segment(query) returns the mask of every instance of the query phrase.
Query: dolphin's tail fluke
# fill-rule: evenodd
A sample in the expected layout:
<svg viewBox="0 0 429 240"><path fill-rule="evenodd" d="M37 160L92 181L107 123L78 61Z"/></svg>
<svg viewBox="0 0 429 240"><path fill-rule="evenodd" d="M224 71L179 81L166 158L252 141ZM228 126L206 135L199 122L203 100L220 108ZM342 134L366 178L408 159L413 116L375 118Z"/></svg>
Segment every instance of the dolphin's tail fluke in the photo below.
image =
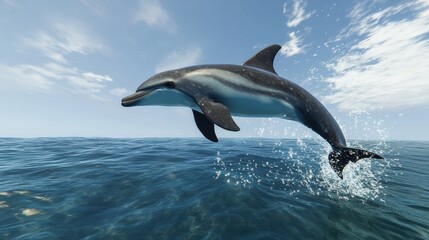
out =
<svg viewBox="0 0 429 240"><path fill-rule="evenodd" d="M330 152L329 157L329 162L334 171L336 172L341 179L343 179L343 177L342 172L344 168L350 161L352 162L356 162L361 159L364 158L369 158L382 159L384 158L376 154L365 150L352 148L343 147L341 148L334 147L332 152Z"/></svg>

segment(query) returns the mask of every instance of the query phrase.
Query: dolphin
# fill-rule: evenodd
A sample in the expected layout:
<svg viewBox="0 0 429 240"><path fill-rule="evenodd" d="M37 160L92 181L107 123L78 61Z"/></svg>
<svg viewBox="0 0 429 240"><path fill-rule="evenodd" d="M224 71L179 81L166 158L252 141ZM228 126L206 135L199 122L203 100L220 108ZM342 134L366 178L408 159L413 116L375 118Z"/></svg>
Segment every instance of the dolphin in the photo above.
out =
<svg viewBox="0 0 429 240"><path fill-rule="evenodd" d="M311 129L323 138L332 146L332 150L329 154L329 164L342 180L344 167L350 162L355 162L363 158L371 158L382 159L380 155L364 150L347 147L345 138L338 124L326 108L308 91L296 84L279 76L275 71L273 65L274 58L280 49L281 45L271 45L260 51L242 65L228 65L224 64L204 65L198 65L162 72L151 77L140 85L135 93L122 99L122 106L126 107L151 105L168 106L179 106L191 108L197 127L206 138L214 142L218 141L214 128L214 124L229 131L239 131L240 129L231 116L254 117L276 117L299 122Z"/></svg>

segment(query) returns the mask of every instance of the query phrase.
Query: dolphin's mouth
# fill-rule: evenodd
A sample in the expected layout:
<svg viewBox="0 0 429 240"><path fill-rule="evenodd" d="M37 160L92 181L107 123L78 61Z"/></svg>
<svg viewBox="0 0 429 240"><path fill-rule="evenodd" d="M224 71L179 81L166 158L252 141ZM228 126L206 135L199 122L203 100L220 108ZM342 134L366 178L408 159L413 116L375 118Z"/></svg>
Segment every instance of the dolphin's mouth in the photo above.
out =
<svg viewBox="0 0 429 240"><path fill-rule="evenodd" d="M151 91L137 91L137 92L133 94L123 98L122 101L122 106L127 107L135 106L141 99L151 93L153 92Z"/></svg>

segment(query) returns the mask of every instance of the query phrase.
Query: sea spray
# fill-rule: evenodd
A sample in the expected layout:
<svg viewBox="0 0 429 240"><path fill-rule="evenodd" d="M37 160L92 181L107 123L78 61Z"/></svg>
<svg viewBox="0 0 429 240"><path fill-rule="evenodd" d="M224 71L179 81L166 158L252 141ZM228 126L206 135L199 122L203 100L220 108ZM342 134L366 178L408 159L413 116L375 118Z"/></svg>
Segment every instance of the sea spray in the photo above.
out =
<svg viewBox="0 0 429 240"><path fill-rule="evenodd" d="M301 126L289 126L281 131L276 130L277 119L262 119L262 126L255 129L258 137L264 137L265 135L278 137L283 133L285 138L291 135L297 138L292 146L290 141L279 138L261 141L253 147L263 148L267 156L253 155L248 153L237 155L226 154L222 157L222 151L217 152L215 165L216 179L223 175L227 182L245 187L260 186L269 186L270 188L288 190L290 195L304 190L312 194L319 195L324 191L330 198L349 199L358 198L363 201L370 200L376 200L383 201L384 192L383 177L394 160L388 159L383 160L365 159L348 165L344 171L345 178L341 180L334 172L329 164L327 157L332 148L322 139L317 137L312 139L313 134L307 130L300 132ZM369 138L374 132L378 134L380 140L369 146L362 146L363 140L351 140L348 146L367 149L381 154L394 151L386 145L385 140L388 135L387 129L383 127L383 121L375 119L370 115L366 114L354 114L352 127L342 127L346 129L356 131L357 126L364 126L363 137ZM283 144L286 140L289 144Z"/></svg>

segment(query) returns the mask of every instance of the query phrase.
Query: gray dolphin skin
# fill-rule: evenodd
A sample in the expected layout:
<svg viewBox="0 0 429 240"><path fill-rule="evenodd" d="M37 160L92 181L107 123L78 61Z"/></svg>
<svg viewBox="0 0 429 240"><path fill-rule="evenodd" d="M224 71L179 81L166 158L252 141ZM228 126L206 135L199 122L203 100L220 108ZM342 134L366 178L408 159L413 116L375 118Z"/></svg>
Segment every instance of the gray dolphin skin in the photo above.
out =
<svg viewBox="0 0 429 240"><path fill-rule="evenodd" d="M205 137L214 142L218 141L214 128L214 124L226 130L235 131L241 130L231 116L256 117L275 117L300 122L321 136L333 147L329 155L329 163L339 177L343 178L342 170L350 161L355 162L363 158L373 158L382 159L382 157L374 153L360 149L348 148L343 133L335 120L325 107L312 95L300 86L277 75L273 67L274 58L282 46L272 45L260 51L242 65L204 65L192 66L168 71L157 74L150 78L139 86L135 93L122 99L122 106L126 107L151 105L166 106L179 106L191 108L198 128Z"/></svg>

